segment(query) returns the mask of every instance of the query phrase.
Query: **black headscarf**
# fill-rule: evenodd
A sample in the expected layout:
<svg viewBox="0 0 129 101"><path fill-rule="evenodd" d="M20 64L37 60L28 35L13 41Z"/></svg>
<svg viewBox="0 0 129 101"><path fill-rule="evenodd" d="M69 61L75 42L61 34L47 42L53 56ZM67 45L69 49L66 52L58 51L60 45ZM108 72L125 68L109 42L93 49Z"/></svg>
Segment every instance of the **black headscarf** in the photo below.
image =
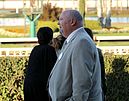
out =
<svg viewBox="0 0 129 101"><path fill-rule="evenodd" d="M38 30L37 35L39 45L40 44L47 44L52 40L53 36L53 30L49 27L42 27Z"/></svg>

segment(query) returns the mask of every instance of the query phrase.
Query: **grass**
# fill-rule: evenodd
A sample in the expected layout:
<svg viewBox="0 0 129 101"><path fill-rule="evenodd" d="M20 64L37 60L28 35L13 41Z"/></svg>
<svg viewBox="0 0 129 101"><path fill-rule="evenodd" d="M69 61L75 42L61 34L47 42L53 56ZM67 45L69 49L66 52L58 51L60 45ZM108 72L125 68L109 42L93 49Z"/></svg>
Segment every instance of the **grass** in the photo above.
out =
<svg viewBox="0 0 129 101"><path fill-rule="evenodd" d="M1 43L0 48L23 48L30 47L31 48L35 46L36 45L38 44L2 44Z"/></svg>
<svg viewBox="0 0 129 101"><path fill-rule="evenodd" d="M25 34L30 32L30 28L29 25L26 25L26 27L22 26L4 26L0 27L8 31L13 32L19 33L22 34L20 33L25 33Z"/></svg>
<svg viewBox="0 0 129 101"><path fill-rule="evenodd" d="M126 42L118 41L116 42L103 42L97 43L97 42L95 43L99 46L129 46L129 42Z"/></svg>
<svg viewBox="0 0 129 101"><path fill-rule="evenodd" d="M118 32L120 33L116 32L106 31L100 30L96 32L93 31L93 34L96 36L129 36L129 27L129 23L112 23L113 28L120 29L126 28L128 31L128 32ZM97 43L99 46L129 46L129 42L125 42L125 41L123 42L120 41L116 42L100 42L99 44ZM20 34L21 32L24 33L24 26L12 26L14 27L10 26L3 26L1 27L8 31L13 32L17 32L15 33ZM7 48L20 47L33 47L36 45L34 44L1 44L0 46L1 48L5 48L9 47ZM4 38L8 37L12 38L11 37L15 38L13 37L22 37L20 36L19 36L15 35L17 36L2 35L0 33L0 38ZM26 33L24 34L29 33L29 26L26 26L27 30L26 28ZM56 37L58 34L59 33L54 33L54 37ZM24 37L28 37L25 35L21 36Z"/></svg>
<svg viewBox="0 0 129 101"><path fill-rule="evenodd" d="M116 32L112 32L108 31L104 32L100 30L100 32L96 33L93 34L96 36L129 36L129 28L129 23L112 23L112 26L115 28L119 29L123 29L123 28L128 30L127 32L118 32L120 33ZM119 41L113 42L109 41L107 42L103 42L97 43L97 42L95 43L99 46L129 46L129 42L127 41L121 42L123 41Z"/></svg>
<svg viewBox="0 0 129 101"><path fill-rule="evenodd" d="M126 41L122 42L121 41L113 42L109 42L111 41L107 42L102 42L98 43L96 42L97 45L102 46L129 46L129 42L124 42ZM33 47L37 44L1 44L0 47L3 48L8 48L6 47L10 48L17 47L17 48L22 47ZM96 36L129 36L129 33L115 33L108 32L104 33L94 34ZM57 33L55 33L54 36L55 37L59 34ZM0 37L2 37L4 38L5 37L7 36L4 36L4 37L3 36L0 35Z"/></svg>
<svg viewBox="0 0 129 101"><path fill-rule="evenodd" d="M96 33L93 35L98 36L129 36L129 33L119 33L107 32L102 32L104 33L100 32L99 34L99 31L97 35Z"/></svg>

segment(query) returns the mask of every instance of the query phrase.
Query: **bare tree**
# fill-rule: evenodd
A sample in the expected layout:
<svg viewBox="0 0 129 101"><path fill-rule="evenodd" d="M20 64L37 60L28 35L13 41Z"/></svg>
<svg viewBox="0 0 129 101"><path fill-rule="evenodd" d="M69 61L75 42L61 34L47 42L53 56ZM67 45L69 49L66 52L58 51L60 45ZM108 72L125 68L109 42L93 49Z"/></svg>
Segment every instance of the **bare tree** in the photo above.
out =
<svg viewBox="0 0 129 101"><path fill-rule="evenodd" d="M35 6L35 0L30 0L30 6L33 7Z"/></svg>
<svg viewBox="0 0 129 101"><path fill-rule="evenodd" d="M5 0L1 0L3 1L3 10L5 8L4 5Z"/></svg>
<svg viewBox="0 0 129 101"><path fill-rule="evenodd" d="M112 0L105 0L107 1L103 0L98 0L97 7L97 11L98 19L100 22L101 27L103 28L107 28L111 27L111 12ZM104 17L105 16L107 17Z"/></svg>
<svg viewBox="0 0 129 101"><path fill-rule="evenodd" d="M79 0L79 10L83 18L83 23L85 27L85 0Z"/></svg>
<svg viewBox="0 0 129 101"><path fill-rule="evenodd" d="M104 19L103 14L102 1L103 0L98 0L97 3L97 13L98 19L100 22L101 27L103 28L104 27L103 20Z"/></svg>
<svg viewBox="0 0 129 101"><path fill-rule="evenodd" d="M122 4L123 0L121 0L120 2L120 6L121 12L123 9L123 5Z"/></svg>
<svg viewBox="0 0 129 101"><path fill-rule="evenodd" d="M111 12L112 0L108 0L107 7L107 11L105 21L105 27L107 28L111 27Z"/></svg>
<svg viewBox="0 0 129 101"><path fill-rule="evenodd" d="M128 4L128 0L127 1L127 11L129 7L128 6L129 2Z"/></svg>

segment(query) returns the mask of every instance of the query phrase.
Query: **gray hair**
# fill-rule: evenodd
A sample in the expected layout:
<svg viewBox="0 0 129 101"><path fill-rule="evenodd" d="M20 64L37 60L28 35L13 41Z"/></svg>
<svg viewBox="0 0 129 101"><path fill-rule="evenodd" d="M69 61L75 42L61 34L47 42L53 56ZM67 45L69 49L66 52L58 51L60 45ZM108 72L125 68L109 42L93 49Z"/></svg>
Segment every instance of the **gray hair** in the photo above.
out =
<svg viewBox="0 0 129 101"><path fill-rule="evenodd" d="M80 11L74 10L68 10L70 15L78 21L82 21L83 19L80 13L78 12Z"/></svg>

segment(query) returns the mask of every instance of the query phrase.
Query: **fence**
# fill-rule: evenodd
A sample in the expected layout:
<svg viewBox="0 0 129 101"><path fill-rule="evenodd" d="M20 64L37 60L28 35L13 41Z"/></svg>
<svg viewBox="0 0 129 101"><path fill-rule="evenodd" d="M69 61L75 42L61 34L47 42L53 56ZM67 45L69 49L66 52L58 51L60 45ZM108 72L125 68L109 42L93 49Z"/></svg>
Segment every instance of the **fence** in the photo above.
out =
<svg viewBox="0 0 129 101"><path fill-rule="evenodd" d="M38 39L37 41L37 38L0 38L0 44L14 43L18 43L16 44L21 43L37 43Z"/></svg>
<svg viewBox="0 0 129 101"><path fill-rule="evenodd" d="M32 48L0 48L0 57L3 56L29 56L31 52ZM108 53L113 53L117 55L125 55L129 54L129 46L96 46L102 50L103 54ZM15 43L28 43L26 44L30 43L34 43L36 44L38 40L36 39L38 38L0 38L0 44ZM96 38L95 36L95 41L101 42L102 41L119 41L117 40L122 41L129 41L129 36L97 36Z"/></svg>
<svg viewBox="0 0 129 101"><path fill-rule="evenodd" d="M32 48L0 48L0 57L5 56L29 56L31 52ZM112 53L116 55L125 55L129 54L129 46L100 46L102 47L98 46L97 47L101 49L103 54L108 53Z"/></svg>
<svg viewBox="0 0 129 101"><path fill-rule="evenodd" d="M33 48L0 48L0 57L5 56L29 56L32 49Z"/></svg>
<svg viewBox="0 0 129 101"><path fill-rule="evenodd" d="M129 54L129 46L100 46L102 47L98 46L102 51L103 54L108 53L112 53L116 55L125 55Z"/></svg>

